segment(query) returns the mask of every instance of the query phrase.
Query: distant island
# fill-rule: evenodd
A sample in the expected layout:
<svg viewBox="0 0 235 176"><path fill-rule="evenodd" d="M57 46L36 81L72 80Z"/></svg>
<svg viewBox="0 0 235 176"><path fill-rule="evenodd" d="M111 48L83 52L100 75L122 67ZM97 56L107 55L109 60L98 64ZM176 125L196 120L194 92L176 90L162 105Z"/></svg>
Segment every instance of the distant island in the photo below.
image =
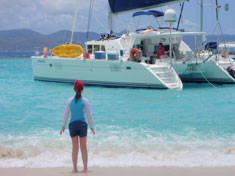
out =
<svg viewBox="0 0 235 176"><path fill-rule="evenodd" d="M55 48L54 47L70 41L71 35L71 31L66 30L62 30L48 35L42 34L29 29L17 29L13 30L0 30L0 52L31 52L35 50L35 48L39 48L41 50L45 47L51 48ZM84 46L84 44L87 40L87 33L85 32L75 32L74 34L73 43L78 44ZM88 40L92 40L100 38L100 34L93 32L89 32L89 36Z"/></svg>
<svg viewBox="0 0 235 176"><path fill-rule="evenodd" d="M42 51L43 47L54 48L54 47L70 41L71 33L71 31L66 30L62 30L48 35L42 34L29 29L16 29L12 30L0 30L0 52L31 52L35 50L35 48L41 49ZM84 44L87 40L87 33L85 32L75 32L74 35L73 43L82 45L84 48ZM92 40L99 39L99 38L101 34L99 34L95 32L89 32L89 36L88 40ZM183 38L184 40L189 46L194 47L194 41L193 37L189 37L187 36ZM224 35L223 37L226 42L229 41L235 41L235 35ZM217 41L218 36L214 35L208 35L207 38L208 41ZM198 46L200 44L199 40L198 42Z"/></svg>

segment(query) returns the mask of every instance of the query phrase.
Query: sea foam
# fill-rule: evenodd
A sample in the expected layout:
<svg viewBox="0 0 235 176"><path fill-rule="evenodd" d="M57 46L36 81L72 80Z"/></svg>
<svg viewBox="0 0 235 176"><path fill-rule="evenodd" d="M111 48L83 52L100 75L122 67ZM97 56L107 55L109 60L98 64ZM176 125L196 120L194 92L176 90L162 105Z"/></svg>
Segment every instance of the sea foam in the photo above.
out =
<svg viewBox="0 0 235 176"><path fill-rule="evenodd" d="M101 133L97 133L94 137L89 131L88 140L89 166L104 167L111 167L118 166L122 167L139 166L143 167L150 166L173 166L186 167L207 166L211 167L224 166L233 166L235 162L235 156L234 149L235 143L232 141L226 141L222 137L218 139L215 136L209 140L204 140L196 137L196 134L190 134L183 136L179 136L169 133L151 135L151 131L149 135L140 137L136 131L130 129L128 137L122 135L128 132L120 129L117 131L113 131L108 135L103 132ZM30 136L10 136L3 138L1 135L1 141L0 152L0 167L34 167L38 168L55 167L68 167L72 165L71 156L71 141L67 130L64 135L60 136L58 131L46 130L39 134ZM78 165L82 167L81 156L79 152L79 161ZM121 136L119 130L123 131Z"/></svg>

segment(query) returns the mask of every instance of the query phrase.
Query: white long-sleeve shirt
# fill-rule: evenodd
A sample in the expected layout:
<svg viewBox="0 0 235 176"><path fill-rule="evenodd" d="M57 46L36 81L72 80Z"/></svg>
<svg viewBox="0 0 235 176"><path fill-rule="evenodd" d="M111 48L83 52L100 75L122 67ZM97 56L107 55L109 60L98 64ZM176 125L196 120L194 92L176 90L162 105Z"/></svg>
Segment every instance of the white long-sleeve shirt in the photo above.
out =
<svg viewBox="0 0 235 176"><path fill-rule="evenodd" d="M82 97L81 97L85 104L85 106L83 110L84 114L86 114L87 120L90 127L91 128L93 128L92 118L90 110L90 106L89 102L86 98ZM70 104L74 97L70 97L67 102L65 110L64 117L63 126L66 126L68 120L71 115L71 113Z"/></svg>

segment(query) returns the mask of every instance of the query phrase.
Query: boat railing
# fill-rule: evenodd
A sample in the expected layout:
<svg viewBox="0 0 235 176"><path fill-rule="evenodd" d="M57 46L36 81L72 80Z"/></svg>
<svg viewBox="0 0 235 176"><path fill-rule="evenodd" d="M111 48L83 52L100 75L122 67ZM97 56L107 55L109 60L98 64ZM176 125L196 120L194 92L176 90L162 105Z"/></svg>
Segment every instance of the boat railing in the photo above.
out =
<svg viewBox="0 0 235 176"><path fill-rule="evenodd" d="M216 57L216 62L218 63L222 63L226 62L232 64L234 63L231 61L231 57L229 55L217 54Z"/></svg>
<svg viewBox="0 0 235 176"><path fill-rule="evenodd" d="M185 32L185 30L183 29L171 28L176 31ZM167 30L171 29L168 27L160 27L157 29L163 30L167 29Z"/></svg>
<svg viewBox="0 0 235 176"><path fill-rule="evenodd" d="M164 58L160 59L157 59L155 63L160 64L170 64L170 58Z"/></svg>
<svg viewBox="0 0 235 176"><path fill-rule="evenodd" d="M200 61L205 62L209 60L214 54L212 52L204 51L206 50L201 50L199 51L186 51L185 53L185 57L183 57L183 60L182 58L184 64L188 62L195 62Z"/></svg>

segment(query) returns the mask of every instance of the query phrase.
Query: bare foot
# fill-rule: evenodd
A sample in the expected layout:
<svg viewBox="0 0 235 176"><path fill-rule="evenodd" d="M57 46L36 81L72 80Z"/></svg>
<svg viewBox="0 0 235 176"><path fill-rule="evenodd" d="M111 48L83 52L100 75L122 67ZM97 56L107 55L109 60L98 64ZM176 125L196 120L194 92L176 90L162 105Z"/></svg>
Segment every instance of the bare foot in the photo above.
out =
<svg viewBox="0 0 235 176"><path fill-rule="evenodd" d="M85 173L87 173L88 169L86 168L84 168L83 171Z"/></svg>
<svg viewBox="0 0 235 176"><path fill-rule="evenodd" d="M72 169L74 170L71 172L76 173L79 171L77 169Z"/></svg>

